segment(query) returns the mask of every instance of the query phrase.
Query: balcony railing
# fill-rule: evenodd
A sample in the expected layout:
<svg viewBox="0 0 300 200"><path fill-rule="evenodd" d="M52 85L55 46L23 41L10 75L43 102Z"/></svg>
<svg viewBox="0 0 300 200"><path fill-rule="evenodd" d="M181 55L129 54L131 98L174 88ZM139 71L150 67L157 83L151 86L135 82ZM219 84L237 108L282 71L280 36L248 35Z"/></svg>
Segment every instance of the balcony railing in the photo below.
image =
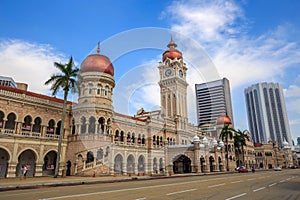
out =
<svg viewBox="0 0 300 200"><path fill-rule="evenodd" d="M15 130L9 129L0 128L0 135L7 135L17 137L24 137L41 138L41 139L44 138L50 139L48 138L54 139L58 139L59 137L59 135L46 133L44 135L40 132L34 132L29 130L21 129L20 132L16 132Z"/></svg>

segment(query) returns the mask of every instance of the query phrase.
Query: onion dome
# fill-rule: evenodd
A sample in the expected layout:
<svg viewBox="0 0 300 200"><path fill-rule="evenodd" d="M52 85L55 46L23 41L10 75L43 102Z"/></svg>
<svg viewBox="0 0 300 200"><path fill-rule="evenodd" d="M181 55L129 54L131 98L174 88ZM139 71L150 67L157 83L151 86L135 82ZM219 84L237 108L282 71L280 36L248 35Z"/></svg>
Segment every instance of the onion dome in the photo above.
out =
<svg viewBox="0 0 300 200"><path fill-rule="evenodd" d="M289 143L285 140L283 142L283 146L285 147L289 147Z"/></svg>
<svg viewBox="0 0 300 200"><path fill-rule="evenodd" d="M200 140L198 136L196 134L193 139L193 142L199 142Z"/></svg>
<svg viewBox="0 0 300 200"><path fill-rule="evenodd" d="M101 72L109 74L112 76L114 76L114 68L109 58L105 56L100 54L100 43L98 43L97 54L92 54L87 56L81 64L81 65L80 69L81 73L88 72Z"/></svg>
<svg viewBox="0 0 300 200"><path fill-rule="evenodd" d="M223 116L218 117L216 124L219 125L228 124L232 124L231 120L227 115L223 115Z"/></svg>
<svg viewBox="0 0 300 200"><path fill-rule="evenodd" d="M176 58L178 59L182 59L182 53L178 50L176 49L177 45L172 39L171 40L167 46L169 49L164 52L163 55L163 60L164 62L166 58L168 58L172 60Z"/></svg>
<svg viewBox="0 0 300 200"><path fill-rule="evenodd" d="M217 146L218 144L217 140L214 138L212 142L212 144L213 146Z"/></svg>

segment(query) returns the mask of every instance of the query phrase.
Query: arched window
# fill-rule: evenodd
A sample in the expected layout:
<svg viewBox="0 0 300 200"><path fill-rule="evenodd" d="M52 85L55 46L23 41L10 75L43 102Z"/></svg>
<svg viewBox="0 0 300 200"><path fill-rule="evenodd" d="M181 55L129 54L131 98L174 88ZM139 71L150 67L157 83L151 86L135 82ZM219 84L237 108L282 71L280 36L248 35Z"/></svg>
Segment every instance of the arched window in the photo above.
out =
<svg viewBox="0 0 300 200"><path fill-rule="evenodd" d="M153 145L156 145L156 136L154 134L153 139Z"/></svg>
<svg viewBox="0 0 300 200"><path fill-rule="evenodd" d="M86 163L89 163L94 161L94 156L93 152L89 151L88 153L87 151L87 156Z"/></svg>
<svg viewBox="0 0 300 200"><path fill-rule="evenodd" d="M123 142L124 142L124 132L122 130L120 136L120 141Z"/></svg>
<svg viewBox="0 0 300 200"><path fill-rule="evenodd" d="M138 134L138 144L141 144L142 141L141 134Z"/></svg>
<svg viewBox="0 0 300 200"><path fill-rule="evenodd" d="M108 96L109 88L108 86L105 86L104 96Z"/></svg>
<svg viewBox="0 0 300 200"><path fill-rule="evenodd" d="M135 143L135 133L132 133L132 135L131 139L132 143Z"/></svg>
<svg viewBox="0 0 300 200"><path fill-rule="evenodd" d="M61 130L61 122L60 120L57 124L56 133L55 131L56 135L60 135L60 130L61 132L60 128Z"/></svg>
<svg viewBox="0 0 300 200"><path fill-rule="evenodd" d="M31 116L27 115L24 119L24 121L22 125L22 130L25 131L30 131L31 129L31 124L32 120Z"/></svg>
<svg viewBox="0 0 300 200"><path fill-rule="evenodd" d="M51 120L49 120L47 129L46 133L47 131L47 134L54 134L54 128L55 122L52 118Z"/></svg>
<svg viewBox="0 0 300 200"><path fill-rule="evenodd" d="M101 92L102 88L101 84L98 84L97 87L97 95L101 95Z"/></svg>
<svg viewBox="0 0 300 200"><path fill-rule="evenodd" d="M0 112L0 127L1 129L4 125L4 116L5 116L3 112L1 110Z"/></svg>
<svg viewBox="0 0 300 200"><path fill-rule="evenodd" d="M90 96L92 93L93 85L91 84L88 85L88 90Z"/></svg>
<svg viewBox="0 0 300 200"><path fill-rule="evenodd" d="M142 143L144 146L145 142L145 135L143 133L142 138Z"/></svg>
<svg viewBox="0 0 300 200"><path fill-rule="evenodd" d="M103 117L100 117L98 120L99 125L98 129L98 133L103 134L104 134L104 130L105 120Z"/></svg>
<svg viewBox="0 0 300 200"><path fill-rule="evenodd" d="M89 126L88 127L89 131L88 129L89 134L95 134L95 125L96 127L95 122L96 121L95 117L91 116L89 119Z"/></svg>
<svg viewBox="0 0 300 200"><path fill-rule="evenodd" d="M81 134L85 134L86 132L86 121L85 117L82 117L81 120L81 127L80 131L81 129Z"/></svg>
<svg viewBox="0 0 300 200"><path fill-rule="evenodd" d="M116 130L115 132L115 136L114 141L119 141L119 130Z"/></svg>
<svg viewBox="0 0 300 200"><path fill-rule="evenodd" d="M127 143L130 143L131 141L131 135L129 131L127 134Z"/></svg>
<svg viewBox="0 0 300 200"><path fill-rule="evenodd" d="M33 127L32 131L38 133L42 132L41 131L41 125L42 121L40 117L36 117L38 118L35 118Z"/></svg>

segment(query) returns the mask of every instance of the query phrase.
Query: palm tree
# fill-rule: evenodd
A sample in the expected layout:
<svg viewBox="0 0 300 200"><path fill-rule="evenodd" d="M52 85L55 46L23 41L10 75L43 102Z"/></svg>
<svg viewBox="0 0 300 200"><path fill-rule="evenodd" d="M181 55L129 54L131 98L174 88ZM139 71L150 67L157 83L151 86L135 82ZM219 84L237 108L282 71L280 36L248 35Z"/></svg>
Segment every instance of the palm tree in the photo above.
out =
<svg viewBox="0 0 300 200"><path fill-rule="evenodd" d="M244 164L244 146L246 146L246 140L249 141L249 136L247 134L248 131L247 130L241 131L240 129L236 130L238 131L234 130L235 135L234 136L234 146L237 148L238 152L238 161L239 159L240 151L240 147L242 147L242 157L243 155L242 162L243 166ZM239 164L240 166L240 161Z"/></svg>
<svg viewBox="0 0 300 200"><path fill-rule="evenodd" d="M71 56L68 63L67 64L63 64L55 62L54 61L54 65L60 72L61 73L53 74L50 78L50 79L45 82L45 85L52 83L52 85L50 89L52 90L52 94L54 97L61 88L64 92L64 99L61 122L59 140L58 145L58 149L56 163L54 175L55 179L58 176L60 160L61 148L64 131L64 126L66 111L67 102L67 98L69 91L75 92L77 88L76 80L75 80L78 74L79 70L80 69L74 68L74 64L72 56Z"/></svg>
<svg viewBox="0 0 300 200"><path fill-rule="evenodd" d="M229 171L228 153L228 140L233 138L233 134L234 130L231 128L229 128L229 125L231 124L225 123L224 122L224 126L221 131L220 136L219 136L222 141L224 141L225 138L226 150L226 155L227 167L227 171Z"/></svg>

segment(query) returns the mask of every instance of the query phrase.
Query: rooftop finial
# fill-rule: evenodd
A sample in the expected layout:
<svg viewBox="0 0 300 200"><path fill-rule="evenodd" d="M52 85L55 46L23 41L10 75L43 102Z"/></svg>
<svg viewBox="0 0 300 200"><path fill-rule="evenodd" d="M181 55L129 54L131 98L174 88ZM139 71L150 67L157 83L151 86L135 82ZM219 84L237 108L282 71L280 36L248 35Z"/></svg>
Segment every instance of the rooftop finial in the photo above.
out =
<svg viewBox="0 0 300 200"><path fill-rule="evenodd" d="M100 41L98 42L97 53L100 54Z"/></svg>
<svg viewBox="0 0 300 200"><path fill-rule="evenodd" d="M177 46L177 45L173 40L173 38L171 34L171 39L168 45L167 46L167 47L172 48L176 48Z"/></svg>

